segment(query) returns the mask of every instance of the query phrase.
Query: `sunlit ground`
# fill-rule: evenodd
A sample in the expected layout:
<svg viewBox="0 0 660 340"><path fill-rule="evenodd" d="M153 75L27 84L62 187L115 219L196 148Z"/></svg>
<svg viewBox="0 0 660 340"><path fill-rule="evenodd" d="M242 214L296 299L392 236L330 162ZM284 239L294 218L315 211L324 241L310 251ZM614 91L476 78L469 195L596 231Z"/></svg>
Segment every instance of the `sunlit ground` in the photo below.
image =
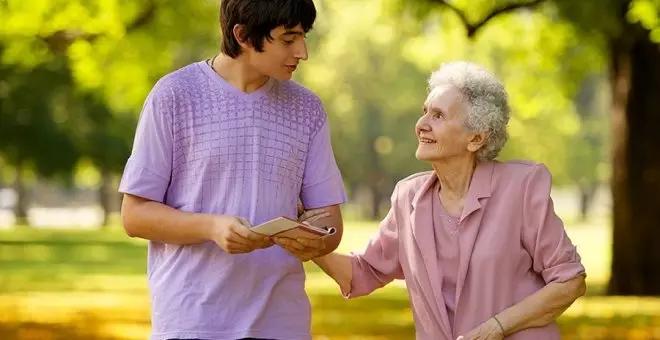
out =
<svg viewBox="0 0 660 340"><path fill-rule="evenodd" d="M129 240L116 228L105 232L84 231L20 230L0 232L0 339L146 339L149 332L149 302L146 294L145 261L146 250L144 241ZM565 339L660 339L660 299L607 297L601 296L608 274L611 240L606 221L600 220L587 224L571 223L569 234L578 247L588 272L589 296L580 300L559 319ZM310 264L307 285L313 308L313 332L316 339L414 339L414 330L406 293L400 283L391 285L367 297L347 301L340 297L334 283ZM341 251L360 249L378 226L374 223L351 222L347 224Z"/></svg>

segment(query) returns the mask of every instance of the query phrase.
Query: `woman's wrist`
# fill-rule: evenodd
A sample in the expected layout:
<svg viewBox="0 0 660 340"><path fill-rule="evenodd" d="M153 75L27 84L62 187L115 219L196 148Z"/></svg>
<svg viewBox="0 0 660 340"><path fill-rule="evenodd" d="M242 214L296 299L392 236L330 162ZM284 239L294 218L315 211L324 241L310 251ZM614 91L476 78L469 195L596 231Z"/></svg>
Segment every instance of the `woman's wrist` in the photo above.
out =
<svg viewBox="0 0 660 340"><path fill-rule="evenodd" d="M500 331L502 335L502 336L506 335L505 327L496 315L495 315L490 318L495 322L495 323Z"/></svg>

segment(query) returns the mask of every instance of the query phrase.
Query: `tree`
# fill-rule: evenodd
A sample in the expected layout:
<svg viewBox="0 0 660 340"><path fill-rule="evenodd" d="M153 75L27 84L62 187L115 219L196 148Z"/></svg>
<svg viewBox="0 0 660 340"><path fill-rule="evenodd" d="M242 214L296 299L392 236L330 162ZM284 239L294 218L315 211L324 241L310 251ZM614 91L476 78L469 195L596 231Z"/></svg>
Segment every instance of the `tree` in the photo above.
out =
<svg viewBox="0 0 660 340"><path fill-rule="evenodd" d="M49 64L42 64L33 68L24 68L17 66L0 66L3 76L0 85L3 89L0 93L0 156L15 170L14 186L17 196L17 202L14 213L18 223L22 224L27 222L27 201L26 174L33 173L48 178L57 178L65 182L70 182L70 174L80 156L65 124L67 114L62 105L72 84L65 61L60 58Z"/></svg>
<svg viewBox="0 0 660 340"><path fill-rule="evenodd" d="M350 1L316 1L322 12L309 40L317 44L310 47L311 58L303 67L299 79L320 95L328 110L332 126L332 137L335 155L350 193L354 193L363 189L369 193L368 218L380 220L382 203L388 202L393 185L398 180L424 168L422 163L411 162L416 142L413 128L425 96L425 72L404 57L406 36L418 34L421 25L416 21L401 22L381 15L380 8L370 8L374 3Z"/></svg>
<svg viewBox="0 0 660 340"><path fill-rule="evenodd" d="M602 169L601 165L605 165L607 155L604 148L608 135L605 130L608 120L604 118L607 102L604 93L606 80L603 75L595 74L586 78L579 90L575 100L576 111L580 117L581 127L579 134L575 135L572 142L573 147L569 149L568 171L572 180L578 188L580 207L580 217L582 221L587 220L592 202L603 179Z"/></svg>
<svg viewBox="0 0 660 340"><path fill-rule="evenodd" d="M609 59L609 70L612 102L613 144L612 150L613 244L611 277L608 288L609 294L624 295L660 295L660 248L655 244L660 235L657 225L660 220L660 210L653 198L660 189L660 160L657 156L656 126L660 126L660 99L655 92L660 86L660 49L657 42L660 38L659 14L660 2L656 0L605 0L595 1L547 0L489 1L493 6L485 6L483 1L470 1L470 12L461 8L469 8L444 0L424 0L424 4L437 5L452 11L461 19L468 37L475 37L488 22L519 9L541 8L541 4L552 3L562 16L583 30L589 37L601 40ZM553 7L545 6L545 10L552 11Z"/></svg>
<svg viewBox="0 0 660 340"><path fill-rule="evenodd" d="M160 76L176 67L189 62L217 47L217 5L206 1L143 0L128 2L117 0L106 1L96 0L53 1L37 3L9 0L0 3L0 15L4 23L0 27L1 67L10 71L12 77L2 78L6 88L18 88L19 84L32 84L32 99L23 94L24 105L33 105L17 111L17 100L4 100L1 92L3 127L9 130L27 114L40 116L34 120L44 126L56 126L67 129L67 133L58 135L67 145L61 147L76 154L76 161L89 161L100 170L99 200L107 214L111 193L115 175L121 171L130 151L135 123L146 94ZM30 76L38 70L64 65L63 73L68 82L61 90L68 93L59 95L60 115L67 118L59 123L55 116L47 114L50 103L47 96L33 90L53 91L56 87L51 80L46 81ZM25 143L38 140L9 140L10 135L1 134L0 144L22 150ZM45 148L37 148L32 158L43 161L59 154ZM5 156L10 163L14 164L16 157ZM24 208L25 200L21 198L19 206ZM26 210L20 207L19 214L24 215ZM58 145L52 142L47 145Z"/></svg>

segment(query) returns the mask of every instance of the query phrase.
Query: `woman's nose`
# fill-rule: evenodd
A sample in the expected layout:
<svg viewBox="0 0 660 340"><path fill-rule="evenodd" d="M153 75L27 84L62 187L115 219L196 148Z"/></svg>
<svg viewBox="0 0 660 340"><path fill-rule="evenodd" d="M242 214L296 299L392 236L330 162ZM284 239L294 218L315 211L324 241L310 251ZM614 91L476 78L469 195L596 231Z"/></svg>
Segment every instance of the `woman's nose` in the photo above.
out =
<svg viewBox="0 0 660 340"><path fill-rule="evenodd" d="M427 123L426 122L426 118L425 120L426 115L422 115L418 120L415 126L416 131L428 131L429 128Z"/></svg>

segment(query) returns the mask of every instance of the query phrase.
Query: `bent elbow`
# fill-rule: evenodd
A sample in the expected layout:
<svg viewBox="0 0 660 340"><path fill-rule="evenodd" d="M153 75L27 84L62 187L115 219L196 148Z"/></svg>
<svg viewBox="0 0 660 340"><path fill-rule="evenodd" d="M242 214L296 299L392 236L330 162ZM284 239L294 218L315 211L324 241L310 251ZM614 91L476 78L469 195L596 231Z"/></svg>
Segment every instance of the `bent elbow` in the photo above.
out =
<svg viewBox="0 0 660 340"><path fill-rule="evenodd" d="M587 290L586 281L583 275L579 279L577 279L576 295L576 299L585 295Z"/></svg>
<svg viewBox="0 0 660 340"><path fill-rule="evenodd" d="M133 220L129 214L123 211L122 211L121 215L123 228L127 236L134 238L139 236L137 230L136 225L133 221Z"/></svg>
<svg viewBox="0 0 660 340"><path fill-rule="evenodd" d="M137 203L132 201L132 198L128 197L123 197L125 198L122 203L121 212L120 211L121 217L122 226L127 236L132 238L139 237L139 225L136 220L135 213L135 204Z"/></svg>

